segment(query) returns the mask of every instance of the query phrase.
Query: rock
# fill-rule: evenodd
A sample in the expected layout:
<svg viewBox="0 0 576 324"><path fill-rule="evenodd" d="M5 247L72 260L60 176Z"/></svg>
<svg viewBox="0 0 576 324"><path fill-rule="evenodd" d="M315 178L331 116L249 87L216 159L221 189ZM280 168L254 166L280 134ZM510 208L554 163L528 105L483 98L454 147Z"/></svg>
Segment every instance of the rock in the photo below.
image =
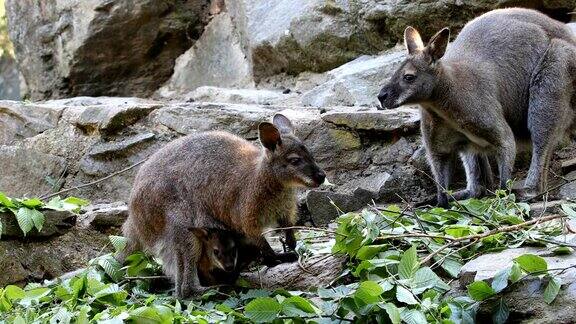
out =
<svg viewBox="0 0 576 324"><path fill-rule="evenodd" d="M312 190L307 193L306 198L306 205L312 221L316 226L325 226L337 218L340 214L359 210L365 207L373 201L380 199L380 192L385 186L390 176L388 173L378 173L367 177L354 179L343 185L336 188L336 192L324 190Z"/></svg>
<svg viewBox="0 0 576 324"><path fill-rule="evenodd" d="M379 91L406 56L404 48L392 50L379 56L362 56L354 60L328 72L328 81L320 85L305 93L302 97L302 104L305 106L314 106L318 107L331 106L365 106L376 107L380 105L378 101L377 96Z"/></svg>
<svg viewBox="0 0 576 324"><path fill-rule="evenodd" d="M65 170L66 166L66 159L52 155L37 152L33 150L14 146L0 146L0 170L2 170L2 175L0 178L0 189L9 196L14 197L28 196L29 197L39 196L51 191L50 179L55 180L60 178Z"/></svg>
<svg viewBox="0 0 576 324"><path fill-rule="evenodd" d="M299 290L307 291L312 287L326 287L341 274L345 261L345 257L325 256L313 256L302 264L308 271L303 271L297 262L291 263L286 263L270 268L266 268L256 272L242 273L241 278L246 280L251 288L276 289Z"/></svg>
<svg viewBox="0 0 576 324"><path fill-rule="evenodd" d="M572 181L572 180L576 180L576 171L573 171L569 173L564 177L567 179L572 182L567 183L560 188L559 194L559 198L571 200L576 199L576 181Z"/></svg>
<svg viewBox="0 0 576 324"><path fill-rule="evenodd" d="M10 212L6 212L0 213L0 221L2 224L2 235L0 236L0 240L32 238L42 238L44 239L49 237L62 235L68 232L76 223L76 215L66 211L42 210L41 212L44 214L45 220L40 232L34 227L25 237L18 223L14 214Z"/></svg>
<svg viewBox="0 0 576 324"><path fill-rule="evenodd" d="M105 134L111 134L123 129L128 126L134 123L143 117L147 116L152 111L160 107L158 103L153 102L136 98L119 98L110 100L105 104L96 104L85 107L76 122L77 126L87 132L99 131Z"/></svg>
<svg viewBox="0 0 576 324"><path fill-rule="evenodd" d="M246 34L250 37L250 46L253 63L254 75L258 79L282 72L294 74L304 71L324 72L353 59L360 54L375 53L383 48L382 44L375 45L370 43L362 30L355 20L358 6L348 1L340 0L331 1L319 0L242 0L246 14L247 28Z"/></svg>
<svg viewBox="0 0 576 324"><path fill-rule="evenodd" d="M21 242L16 240L0 241L0 283L2 287L9 284L22 284L54 278L63 274L86 266L89 260L104 253L110 252L109 242L106 235L93 230L75 229L60 236L50 238L46 240Z"/></svg>
<svg viewBox="0 0 576 324"><path fill-rule="evenodd" d="M146 143L156 136L152 133L142 133L122 139L121 141L109 142L98 143L91 147L90 151L88 153L89 156L95 158L105 158L124 157L129 156L130 150L142 143Z"/></svg>
<svg viewBox="0 0 576 324"><path fill-rule="evenodd" d="M547 285L547 280L538 278L528 278L514 285L512 289L503 292L502 296L510 310L510 319L522 319L522 323L571 323L576 321L576 307L573 302L576 297L576 269L573 268L558 274L562 279L562 288L553 303L547 304L543 298L544 291ZM549 251L542 249L527 247L504 250L500 252L483 255L465 264L460 273L460 289L464 290L466 285L475 280L486 280L490 282L498 271L511 267L513 258L526 253L541 255L546 260L549 269L554 269L572 266L576 263L576 255L556 256L551 256ZM475 320L479 323L490 322L491 314L490 303L486 303L479 311ZM573 234L567 240L573 244L576 240Z"/></svg>
<svg viewBox="0 0 576 324"><path fill-rule="evenodd" d="M576 170L576 158L571 158L573 159L570 159L562 161L561 165L562 173L565 174L566 174L572 171Z"/></svg>
<svg viewBox="0 0 576 324"><path fill-rule="evenodd" d="M5 53L0 56L0 100L21 100L20 79L20 73L17 66L15 59L8 54Z"/></svg>
<svg viewBox="0 0 576 324"><path fill-rule="evenodd" d="M206 86L202 86L191 92L184 95L182 99L186 101L197 102L229 103L240 104L247 104L266 105L279 104L284 100L292 96L288 94L284 94L280 91L248 89L232 89Z"/></svg>
<svg viewBox="0 0 576 324"><path fill-rule="evenodd" d="M548 268L552 269L568 267L576 264L576 255L572 255L555 256L548 250L531 247L524 247L520 248L507 249L500 252L485 254L478 257L466 263L462 268L460 272L459 281L461 286L465 286L474 281L483 280L491 281L498 272L511 266L514 258L527 253L538 255L544 258L548 264ZM563 280L564 283L568 283L576 282L576 268L571 268L559 275ZM573 234L566 237L566 242L574 244L576 238Z"/></svg>
<svg viewBox="0 0 576 324"><path fill-rule="evenodd" d="M207 21L208 7L205 1L195 0L178 1L142 0L123 2L101 0L86 2L64 0L45 3L8 0L6 6L10 36L14 44L19 66L27 84L32 100L88 95L125 95L146 96L151 94L171 76L175 59L189 48L200 35Z"/></svg>
<svg viewBox="0 0 576 324"><path fill-rule="evenodd" d="M576 23L574 22L570 23L568 23L567 25L576 35Z"/></svg>
<svg viewBox="0 0 576 324"><path fill-rule="evenodd" d="M51 128L56 127L62 112L63 108L59 107L48 107L44 105L30 104L12 101L0 101L0 145L11 145L20 140L37 135Z"/></svg>
<svg viewBox="0 0 576 324"><path fill-rule="evenodd" d="M405 137L403 137L387 148L383 154L376 154L373 159L373 163L383 165L388 165L396 163L405 163L411 158L414 153L414 149L413 149L411 144L407 141Z"/></svg>
<svg viewBox="0 0 576 324"><path fill-rule="evenodd" d="M196 44L177 59L172 77L167 82L158 92L161 97L179 97L201 86L238 87L254 87L254 81L252 75L252 67L241 41L241 37L234 24L231 16L227 13L221 13L213 18Z"/></svg>
<svg viewBox="0 0 576 324"><path fill-rule="evenodd" d="M79 227L84 228L92 227L97 229L100 228L121 227L128 216L128 207L124 202L120 201L108 204L98 204L85 207L82 214L78 217L78 223Z"/></svg>
<svg viewBox="0 0 576 324"><path fill-rule="evenodd" d="M387 132L402 131L414 131L418 129L420 118L420 114L418 110L406 107L389 110L376 110L341 112L330 112L326 113L321 116L322 120L331 123L335 125L363 131Z"/></svg>
<svg viewBox="0 0 576 324"><path fill-rule="evenodd" d="M543 201L530 204L530 217L539 217L545 213L557 213L561 210L561 205L569 202L565 200L555 200L553 201Z"/></svg>

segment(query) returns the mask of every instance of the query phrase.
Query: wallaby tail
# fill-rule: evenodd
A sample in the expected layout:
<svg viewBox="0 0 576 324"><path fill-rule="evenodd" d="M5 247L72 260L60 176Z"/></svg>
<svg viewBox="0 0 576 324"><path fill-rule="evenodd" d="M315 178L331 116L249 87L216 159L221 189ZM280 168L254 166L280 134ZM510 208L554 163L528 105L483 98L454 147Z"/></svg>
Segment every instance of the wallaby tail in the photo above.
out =
<svg viewBox="0 0 576 324"><path fill-rule="evenodd" d="M125 258L137 251L142 250L142 246L137 237L139 236L135 232L135 228L130 219L130 216L122 226L122 232L124 236L127 240L127 243L124 249L115 255L116 260L122 264L125 262Z"/></svg>

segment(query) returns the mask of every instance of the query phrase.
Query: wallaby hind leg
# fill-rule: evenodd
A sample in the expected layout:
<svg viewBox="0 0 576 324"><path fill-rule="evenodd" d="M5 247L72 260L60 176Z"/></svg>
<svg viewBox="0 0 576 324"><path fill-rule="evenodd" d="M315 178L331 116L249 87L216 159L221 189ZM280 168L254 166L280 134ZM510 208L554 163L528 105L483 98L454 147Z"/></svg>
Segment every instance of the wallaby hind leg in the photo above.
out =
<svg viewBox="0 0 576 324"><path fill-rule="evenodd" d="M437 190L437 205L443 207L448 207L449 198L446 192L449 188L451 180L455 158L455 153L439 154L431 153L433 154L428 154L428 160L430 165L436 182Z"/></svg>
<svg viewBox="0 0 576 324"><path fill-rule="evenodd" d="M467 188L463 190L453 193L449 199L450 200L462 200L470 198L478 198L485 194L486 177L491 178L491 169L489 175L483 174L487 172L485 163L487 163L487 157L483 154L472 152L462 152L460 155L462 161L465 169L467 184Z"/></svg>
<svg viewBox="0 0 576 324"><path fill-rule="evenodd" d="M138 235L135 227L132 223L130 219L126 219L128 220L123 224L122 229L123 236L128 240L125 247L122 251L118 252L115 256L119 263L123 264L126 258L137 251L142 250L142 245L138 239Z"/></svg>
<svg viewBox="0 0 576 324"><path fill-rule="evenodd" d="M532 158L522 195L530 198L543 191L547 186L547 171L554 150L572 122L574 113L571 107L571 101L574 94L573 81L570 72L570 64L575 64L570 59L571 51L576 52L576 48L563 41L553 40L548 49L544 58L532 78L530 89L528 117L528 127L531 133L532 145Z"/></svg>

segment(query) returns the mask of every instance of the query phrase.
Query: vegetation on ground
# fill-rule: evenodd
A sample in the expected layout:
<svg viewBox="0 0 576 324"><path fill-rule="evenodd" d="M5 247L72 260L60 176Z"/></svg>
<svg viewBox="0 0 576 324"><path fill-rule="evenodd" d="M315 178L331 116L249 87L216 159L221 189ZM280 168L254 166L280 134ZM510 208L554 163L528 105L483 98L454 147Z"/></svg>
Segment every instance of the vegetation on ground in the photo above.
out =
<svg viewBox="0 0 576 324"><path fill-rule="evenodd" d="M167 290L158 290L154 283L161 274L159 262L142 253L131 254L125 265L120 265L110 253L91 261L87 268L68 276L44 283L29 283L26 287L8 286L0 290L0 323L234 323L270 322L277 323L344 323L348 322L413 323L472 323L482 302L492 309L494 323L504 323L509 315L509 308L501 295L526 277L539 278L547 282L542 298L547 303L553 303L562 284L559 274L568 269L551 269L542 257L530 253L516 257L511 267L498 273L492 282L476 281L467 286L467 292L459 296L454 291L452 283L465 262L481 254L527 245L548 247L558 254L572 254L571 245L562 242L566 217L576 219L572 204L563 205L563 214L529 218L529 205L515 202L515 195L499 190L494 198L472 199L456 203L449 210L440 208L405 209L392 205L385 208L369 208L359 213L348 213L338 218L336 230L312 229L304 231L298 249L303 257L325 252L313 249L309 242L321 236L330 236L330 249L325 253L347 256L343 273L327 287L318 287L305 291L249 289L241 279L238 287L214 288L198 298L190 300L177 300ZM15 200L0 195L2 208L13 210L6 202L17 204L18 208L29 208L30 200ZM127 244L122 236L111 236L110 241L118 252Z"/></svg>

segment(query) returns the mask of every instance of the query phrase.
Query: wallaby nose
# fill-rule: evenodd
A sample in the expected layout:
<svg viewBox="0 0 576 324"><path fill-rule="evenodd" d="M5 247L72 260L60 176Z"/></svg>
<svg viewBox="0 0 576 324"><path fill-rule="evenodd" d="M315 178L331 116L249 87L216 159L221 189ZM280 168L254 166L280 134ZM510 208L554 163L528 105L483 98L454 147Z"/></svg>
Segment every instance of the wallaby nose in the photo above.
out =
<svg viewBox="0 0 576 324"><path fill-rule="evenodd" d="M388 97L388 91L384 88L379 92L378 97L378 99L381 105L382 106L378 108L380 109L385 109L385 105L384 103L385 101Z"/></svg>
<svg viewBox="0 0 576 324"><path fill-rule="evenodd" d="M234 264L226 264L225 267L224 271L225 270L227 272L232 272L236 269L235 268Z"/></svg>

